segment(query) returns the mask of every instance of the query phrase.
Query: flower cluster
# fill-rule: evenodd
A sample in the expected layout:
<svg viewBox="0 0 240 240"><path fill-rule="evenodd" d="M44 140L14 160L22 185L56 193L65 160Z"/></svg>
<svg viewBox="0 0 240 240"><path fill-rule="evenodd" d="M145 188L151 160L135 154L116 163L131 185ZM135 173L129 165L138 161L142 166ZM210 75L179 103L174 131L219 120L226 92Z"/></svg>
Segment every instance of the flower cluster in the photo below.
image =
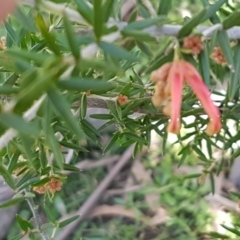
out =
<svg viewBox="0 0 240 240"><path fill-rule="evenodd" d="M213 50L212 55L211 53L211 58L218 64L222 64L226 63L226 59L223 53L222 52L221 48L219 47L215 47Z"/></svg>
<svg viewBox="0 0 240 240"><path fill-rule="evenodd" d="M191 50L192 55L196 55L200 54L200 53L203 49L202 41L201 40L201 36L189 36L185 38L184 37L183 43L183 47L187 49Z"/></svg>
<svg viewBox="0 0 240 240"><path fill-rule="evenodd" d="M33 187L33 191L34 191L40 194L44 194L48 191L50 191L53 195L56 191L60 191L62 186L62 182L60 180L53 177L52 177L50 181L44 185L43 186L39 186Z"/></svg>
<svg viewBox="0 0 240 240"><path fill-rule="evenodd" d="M117 97L117 101L118 101L120 105L123 105L127 103L128 101L128 97L122 94L121 94Z"/></svg>
<svg viewBox="0 0 240 240"><path fill-rule="evenodd" d="M155 83L155 92L152 98L152 101L155 106L160 106L164 103L163 113L171 119L168 127L168 131L177 134L179 133L181 126L180 117L182 97L182 90L185 83L189 83L188 84L192 89L201 103L205 111L208 115L210 119L206 131L207 134L211 136L212 135L219 132L221 128L221 122L219 110L214 104L210 97L210 93L208 89L204 83L200 75L194 67L190 63L186 61L181 59L177 59L170 63L166 63L158 69L152 72L151 76L151 80Z"/></svg>

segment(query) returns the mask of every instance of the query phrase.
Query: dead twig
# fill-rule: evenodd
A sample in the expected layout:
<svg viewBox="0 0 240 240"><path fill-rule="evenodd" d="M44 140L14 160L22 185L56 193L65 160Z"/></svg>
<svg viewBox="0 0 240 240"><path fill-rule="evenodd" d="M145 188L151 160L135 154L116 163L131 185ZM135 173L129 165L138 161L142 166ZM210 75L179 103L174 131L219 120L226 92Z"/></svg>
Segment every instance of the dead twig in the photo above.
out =
<svg viewBox="0 0 240 240"><path fill-rule="evenodd" d="M120 195L128 193L135 192L139 190L145 186L143 185L133 185L135 186L130 186L126 188L122 189L111 189L106 191L104 195L104 196L108 196L109 198L109 196Z"/></svg>
<svg viewBox="0 0 240 240"><path fill-rule="evenodd" d="M75 165L75 166L81 170L85 170L94 168L101 167L111 164L115 162L119 159L120 156L118 155L112 155L114 156L109 156L104 158L97 161L87 160L85 160Z"/></svg>
<svg viewBox="0 0 240 240"><path fill-rule="evenodd" d="M59 220L60 222L64 220L79 214L81 217L70 224L64 229L62 230L60 235L55 239L59 240L63 240L68 239L69 234L73 231L76 226L86 217L96 204L99 199L104 192L115 177L129 160L132 156L133 146L130 146L125 152L109 173L99 185L92 194L86 201L79 209L78 211L68 215L63 218Z"/></svg>

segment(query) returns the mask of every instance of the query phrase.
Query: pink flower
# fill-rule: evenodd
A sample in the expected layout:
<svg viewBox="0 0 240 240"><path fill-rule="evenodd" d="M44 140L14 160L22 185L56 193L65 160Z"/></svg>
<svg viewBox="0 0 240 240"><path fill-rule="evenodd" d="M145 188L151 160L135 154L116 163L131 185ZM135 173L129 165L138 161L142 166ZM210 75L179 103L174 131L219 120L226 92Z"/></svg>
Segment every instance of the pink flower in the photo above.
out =
<svg viewBox="0 0 240 240"><path fill-rule="evenodd" d="M158 106L164 102L168 102L163 109L164 114L170 117L170 122L168 126L168 131L177 134L179 133L181 126L180 117L182 97L182 90L185 82L192 88L192 89L201 103L210 120L207 127L206 132L210 136L217 133L221 130L221 121L219 109L216 107L210 97L210 93L207 87L203 81L200 75L197 71L193 65L186 61L181 59L177 59L171 63L167 63L162 66L151 74L151 78L156 84L156 88L155 93L152 100L154 105Z"/></svg>

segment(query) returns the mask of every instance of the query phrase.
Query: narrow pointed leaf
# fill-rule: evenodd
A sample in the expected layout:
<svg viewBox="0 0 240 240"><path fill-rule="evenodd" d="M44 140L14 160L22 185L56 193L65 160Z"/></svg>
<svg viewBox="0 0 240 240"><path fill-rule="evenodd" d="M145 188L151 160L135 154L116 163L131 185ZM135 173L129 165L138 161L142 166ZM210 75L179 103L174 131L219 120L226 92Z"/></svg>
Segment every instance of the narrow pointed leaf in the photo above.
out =
<svg viewBox="0 0 240 240"><path fill-rule="evenodd" d="M66 38L67 36L68 43L72 53L76 60L79 60L80 58L80 50L79 45L76 39L73 28L71 23L66 15L67 14L64 14L63 19L63 24L65 32Z"/></svg>
<svg viewBox="0 0 240 240"><path fill-rule="evenodd" d="M102 35L103 29L103 20L104 22L103 16L102 1L97 0L93 0L94 14L94 30L97 41L99 41Z"/></svg>
<svg viewBox="0 0 240 240"><path fill-rule="evenodd" d="M93 14L93 10L89 5L86 0L76 0L76 2L78 9L79 12L86 21L92 25L94 24Z"/></svg>
<svg viewBox="0 0 240 240"><path fill-rule="evenodd" d="M12 113L1 113L0 116L0 121L6 126L10 128L13 128L20 132L24 134L33 135L37 135L39 131L38 128L31 123L25 121L24 119L17 115Z"/></svg>
<svg viewBox="0 0 240 240"><path fill-rule="evenodd" d="M157 15L164 15L166 16L170 10L172 6L172 0L160 0L160 1L157 13L159 14Z"/></svg>
<svg viewBox="0 0 240 240"><path fill-rule="evenodd" d="M103 151L104 155L107 151L108 152L118 139L121 134L120 132L115 132L113 135L113 136L110 140L106 146Z"/></svg>
<svg viewBox="0 0 240 240"><path fill-rule="evenodd" d="M134 62L138 61L138 59L137 57L126 50L112 43L109 43L101 41L99 44L99 45L105 53L107 53L112 56L119 59L125 59Z"/></svg>
<svg viewBox="0 0 240 240"><path fill-rule="evenodd" d="M0 204L0 208L4 208L19 204L20 203L26 199L23 197L15 197L17 198L13 198Z"/></svg>
<svg viewBox="0 0 240 240"><path fill-rule="evenodd" d="M0 166L0 173L2 176L4 180L12 189L16 189L15 181L14 180L12 176L5 167L5 165L4 167L1 163Z"/></svg>
<svg viewBox="0 0 240 240"><path fill-rule="evenodd" d="M80 216L81 215L77 215L75 216L74 216L63 221L59 223L58 227L61 228L62 228L68 225L79 218Z"/></svg>
<svg viewBox="0 0 240 240"><path fill-rule="evenodd" d="M62 97L60 93L57 89L52 88L47 92L48 96L56 110L64 120L68 126L71 130L73 134L75 134L80 138L82 138L82 129L81 131L80 126L78 123L77 119L75 118L70 110L71 109L69 104L63 95Z"/></svg>
<svg viewBox="0 0 240 240"><path fill-rule="evenodd" d="M206 11L206 9L204 9L194 17L185 23L181 29L178 34L178 37L181 38L188 36L196 26L198 26L201 21L205 15Z"/></svg>

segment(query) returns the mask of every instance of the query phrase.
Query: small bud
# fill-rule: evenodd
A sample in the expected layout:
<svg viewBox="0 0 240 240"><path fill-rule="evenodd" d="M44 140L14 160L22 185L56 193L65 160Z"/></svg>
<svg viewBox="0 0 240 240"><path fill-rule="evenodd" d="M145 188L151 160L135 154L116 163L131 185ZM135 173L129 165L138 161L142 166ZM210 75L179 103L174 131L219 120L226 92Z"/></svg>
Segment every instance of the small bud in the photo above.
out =
<svg viewBox="0 0 240 240"><path fill-rule="evenodd" d="M35 186L37 187L33 187L33 191L34 191L40 194L45 194L47 190L48 189L44 186Z"/></svg>
<svg viewBox="0 0 240 240"><path fill-rule="evenodd" d="M172 105L171 102L172 101L168 101L164 107L163 107L162 111L165 116L171 117L172 106L170 105Z"/></svg>
<svg viewBox="0 0 240 240"><path fill-rule="evenodd" d="M4 49L2 50L6 49L6 37L4 36L3 35L0 39L0 49Z"/></svg>
<svg viewBox="0 0 240 240"><path fill-rule="evenodd" d="M92 92L88 91L84 93L87 95L85 96L90 96L92 94L90 93Z"/></svg>
<svg viewBox="0 0 240 240"><path fill-rule="evenodd" d="M222 64L226 63L226 59L222 52L222 51L220 47L215 47L211 55L211 58L218 64Z"/></svg>
<svg viewBox="0 0 240 240"><path fill-rule="evenodd" d="M50 182L46 183L45 186L50 192L55 193L56 191L60 191L62 186L62 184L61 180L55 178L51 178Z"/></svg>
<svg viewBox="0 0 240 240"><path fill-rule="evenodd" d="M189 37L184 38L183 43L183 47L187 49L191 50L192 55L196 55L200 54L200 53L203 49L203 45L201 39L201 37L199 36L187 36Z"/></svg>
<svg viewBox="0 0 240 240"><path fill-rule="evenodd" d="M117 98L118 103L121 105L123 105L127 103L128 101L128 97L124 95L120 94Z"/></svg>

